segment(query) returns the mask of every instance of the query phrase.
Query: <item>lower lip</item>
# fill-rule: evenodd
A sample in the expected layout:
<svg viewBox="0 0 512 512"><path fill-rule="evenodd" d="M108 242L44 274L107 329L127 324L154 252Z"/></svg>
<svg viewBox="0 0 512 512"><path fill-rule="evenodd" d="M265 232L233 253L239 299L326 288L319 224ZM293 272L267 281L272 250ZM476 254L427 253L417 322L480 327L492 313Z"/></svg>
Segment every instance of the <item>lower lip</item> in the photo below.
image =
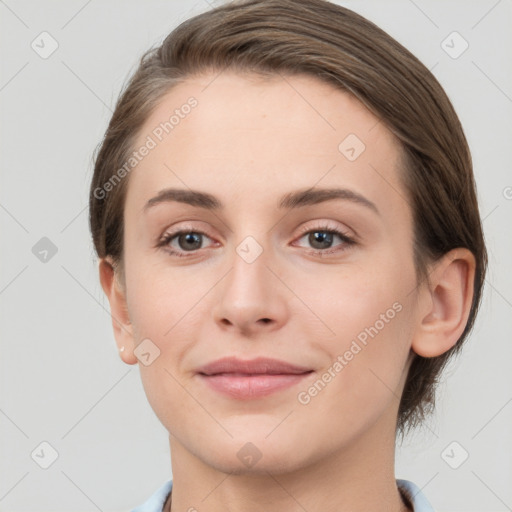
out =
<svg viewBox="0 0 512 512"><path fill-rule="evenodd" d="M220 374L207 376L203 374L199 374L200 378L215 391L222 393L234 398L243 399L259 398L293 386L297 384L313 372L298 374L255 374L251 375L231 374Z"/></svg>

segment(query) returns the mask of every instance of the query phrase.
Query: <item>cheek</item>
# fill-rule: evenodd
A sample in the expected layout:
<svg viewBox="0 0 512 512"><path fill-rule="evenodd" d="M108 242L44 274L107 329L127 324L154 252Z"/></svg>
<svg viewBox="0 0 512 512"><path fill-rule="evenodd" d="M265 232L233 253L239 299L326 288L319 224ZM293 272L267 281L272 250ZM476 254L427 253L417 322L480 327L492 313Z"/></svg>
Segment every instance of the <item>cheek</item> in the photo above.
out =
<svg viewBox="0 0 512 512"><path fill-rule="evenodd" d="M389 326L394 323L399 316L403 307L409 280L403 272L401 278L391 269L375 264L371 266L360 267L352 266L320 275L316 275L309 279L306 286L299 292L307 299L307 304L310 310L323 320L325 327L330 328L322 331L326 340L330 338L343 344L348 340L358 337L363 341L368 330L389 331ZM409 285L409 291L412 287L412 280Z"/></svg>
<svg viewBox="0 0 512 512"><path fill-rule="evenodd" d="M131 278L128 286L131 296L129 303L130 316L136 337L135 344L148 339L154 344L157 357L147 366L139 362L141 379L148 402L163 425L171 432L178 418L204 418L183 385L186 381L181 371L184 356L190 349L197 338L193 325L200 320L197 315L201 305L194 306L206 291L200 287L190 286L190 281L181 277L181 281L173 276L165 276L165 272L159 272L149 265L145 269L143 263L136 270L132 269ZM174 404L179 404L179 416L176 412ZM195 428L201 428L199 423Z"/></svg>
<svg viewBox="0 0 512 512"><path fill-rule="evenodd" d="M187 398L178 382L189 377L182 372L190 370L185 358L200 338L201 325L208 321L207 316L212 307L212 299L207 293L215 285L216 277L210 272L192 274L191 270L183 268L179 269L161 268L142 262L135 271L135 265L131 270L130 279L127 285L129 291L128 304L136 345L148 338L154 346L154 350L159 356L148 366L139 363L141 377L149 399L156 412L162 402L181 403Z"/></svg>
<svg viewBox="0 0 512 512"><path fill-rule="evenodd" d="M141 255L133 254L130 260L127 256L126 266L127 270L128 307L132 324L143 337L155 337L155 342L164 341L173 335L176 328L181 327L180 322L187 323L194 306L205 292L205 279L199 279L198 275L184 269L176 269L172 270L168 267L159 267Z"/></svg>
<svg viewBox="0 0 512 512"><path fill-rule="evenodd" d="M297 397L303 420L315 430L321 431L329 443L336 444L342 436L348 441L355 434L370 427L384 414L394 415L394 408L398 407L404 368L409 352L410 336L408 305L402 300L395 300L398 294L390 293L383 297L383 291L373 287L374 293L364 295L358 287L359 294L340 297L323 310L331 312L325 319L336 333L336 338L325 338L315 341L317 348L328 354L323 368L317 372L314 378L300 389L301 395Z"/></svg>
<svg viewBox="0 0 512 512"><path fill-rule="evenodd" d="M383 260L381 266L366 267L332 275L325 285L321 294L310 289L309 302L310 308L318 313L324 324L330 329L321 331L327 333L320 337L315 335L311 326L305 323L304 327L318 350L328 354L324 370L336 375L329 387L338 388L338 392L356 399L366 396L365 400L391 393L389 389L397 389L410 348L413 312L413 294L409 294L415 284L414 271L406 266L386 265Z"/></svg>

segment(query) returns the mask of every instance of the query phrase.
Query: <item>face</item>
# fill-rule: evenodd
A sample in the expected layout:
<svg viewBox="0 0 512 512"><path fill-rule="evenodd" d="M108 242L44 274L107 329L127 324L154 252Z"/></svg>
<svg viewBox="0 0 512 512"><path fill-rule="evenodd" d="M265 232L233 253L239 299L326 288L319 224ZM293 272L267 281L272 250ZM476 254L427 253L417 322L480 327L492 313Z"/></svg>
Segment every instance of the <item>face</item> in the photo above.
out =
<svg viewBox="0 0 512 512"><path fill-rule="evenodd" d="M351 449L370 433L377 444L393 436L398 404L411 354L410 335L416 323L412 215L400 177L398 142L383 124L354 98L309 75L262 80L233 73L190 78L168 92L140 131L136 146L150 148L130 174L125 206L125 268L126 302L132 329L134 350L146 360L139 364L145 392L158 418L184 449L210 466L229 472L259 471L290 471L317 462L331 453ZM240 368L224 366L204 373L204 366L230 356L246 362L267 357L299 368L276 367L273 376L263 364L242 374ZM191 190L210 196L186 202ZM246 455L261 459L252 466ZM181 195L162 192L168 189L182 191Z"/></svg>

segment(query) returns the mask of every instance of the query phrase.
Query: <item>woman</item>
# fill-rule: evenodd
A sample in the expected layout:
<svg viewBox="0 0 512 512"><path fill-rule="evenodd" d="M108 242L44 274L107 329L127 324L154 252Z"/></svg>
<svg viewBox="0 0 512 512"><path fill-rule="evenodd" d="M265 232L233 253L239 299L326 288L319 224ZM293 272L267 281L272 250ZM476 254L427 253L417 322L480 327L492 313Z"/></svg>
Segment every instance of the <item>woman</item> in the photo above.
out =
<svg viewBox="0 0 512 512"><path fill-rule="evenodd" d="M412 54L374 24L349 10L323 0L248 0L232 2L183 22L155 49L148 51L121 96L96 157L90 197L90 225L99 261L100 281L110 303L114 333L124 363L139 364L145 392L156 415L169 432L173 477L135 511L222 510L275 510L432 511L427 498L412 481L394 479L395 438L420 424L433 407L436 381L449 358L461 348L475 320L486 270L486 255L468 146L456 112L436 79Z"/></svg>

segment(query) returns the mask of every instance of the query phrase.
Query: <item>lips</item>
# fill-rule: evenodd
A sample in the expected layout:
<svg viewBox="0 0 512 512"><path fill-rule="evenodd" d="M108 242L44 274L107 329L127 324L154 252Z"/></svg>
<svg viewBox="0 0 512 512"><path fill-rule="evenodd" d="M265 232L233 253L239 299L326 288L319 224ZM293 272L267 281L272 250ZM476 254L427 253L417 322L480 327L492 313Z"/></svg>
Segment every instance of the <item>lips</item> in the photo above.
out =
<svg viewBox="0 0 512 512"><path fill-rule="evenodd" d="M231 398L248 399L263 397L281 390L288 388L297 384L314 371L310 368L274 359L260 358L249 360L243 360L232 357L227 357L208 364L197 370L198 377L212 389Z"/></svg>
<svg viewBox="0 0 512 512"><path fill-rule="evenodd" d="M248 360L243 360L233 357L227 357L215 361L204 366L198 369L198 373L209 375L223 374L226 373L233 374L233 373L246 375L257 374L266 374L270 375L281 374L290 374L294 375L312 371L311 368L296 365L275 359L261 357L256 359Z"/></svg>

